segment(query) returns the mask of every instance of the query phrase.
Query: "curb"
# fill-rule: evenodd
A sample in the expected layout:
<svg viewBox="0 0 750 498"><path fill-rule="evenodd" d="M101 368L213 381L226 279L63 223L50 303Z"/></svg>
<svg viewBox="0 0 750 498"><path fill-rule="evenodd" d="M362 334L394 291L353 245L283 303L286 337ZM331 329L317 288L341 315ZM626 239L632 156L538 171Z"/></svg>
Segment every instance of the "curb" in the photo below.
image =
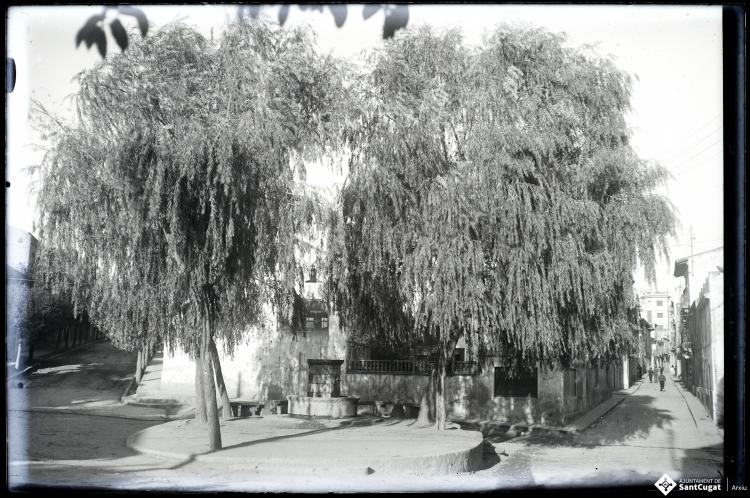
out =
<svg viewBox="0 0 750 498"><path fill-rule="evenodd" d="M15 373L9 376L7 379L9 381L15 378L20 376L33 368L33 365L29 365L31 366L28 366L22 370Z"/></svg>
<svg viewBox="0 0 750 498"><path fill-rule="evenodd" d="M452 451L438 455L423 455L411 457L402 457L385 455L372 459L356 459L334 458L312 461L305 459L293 459L278 457L269 458L259 455L255 458L240 455L229 457L210 452L198 453L182 453L150 447L140 443L151 428L147 428L130 435L126 440L126 446L139 453L153 455L159 457L180 460L185 464L193 461L216 464L227 466L238 465L251 472L282 472L287 473L291 470L301 473L314 473L361 474L368 475L374 473L385 475L430 475L434 476L474 472L483 469L484 439L478 440L475 445L464 450Z"/></svg>
<svg viewBox="0 0 750 498"><path fill-rule="evenodd" d="M125 399L128 395L128 394L132 387L135 381L135 377L131 377L131 378L121 396L120 397L120 402L123 403L127 403Z"/></svg>
<svg viewBox="0 0 750 498"><path fill-rule="evenodd" d="M18 411L30 413L44 413L67 414L71 414L85 416L91 416L131 420L152 421L161 421L166 422L176 420L163 415L126 415L89 412L85 410L81 410L66 408L39 407L23 408L9 411Z"/></svg>

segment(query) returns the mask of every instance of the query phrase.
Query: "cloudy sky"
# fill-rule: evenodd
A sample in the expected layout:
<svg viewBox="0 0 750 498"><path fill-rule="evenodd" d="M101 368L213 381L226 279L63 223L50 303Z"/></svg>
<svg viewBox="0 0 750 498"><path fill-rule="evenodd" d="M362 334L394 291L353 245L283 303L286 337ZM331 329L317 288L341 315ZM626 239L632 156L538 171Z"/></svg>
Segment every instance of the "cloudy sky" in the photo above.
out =
<svg viewBox="0 0 750 498"><path fill-rule="evenodd" d="M634 82L631 113L627 118L634 132L633 144L642 157L658 161L672 171L673 177L663 190L676 207L682 227L670 248L671 258L661 264L654 289L671 292L678 283L671 277L673 260L690 254L689 229L693 228L695 253L723 245L722 91L721 7L631 6L536 6L458 5L410 7L409 26L427 24L443 27L459 27L469 44L479 44L483 33L500 23L519 23L567 33L569 46L593 44L602 55L611 55L620 68L638 77ZM25 167L41 161L37 135L29 128L28 114L32 98L64 117L72 117L72 99L66 98L75 92L74 74L91 67L101 58L96 50L74 45L75 34L89 17L102 11L100 7L14 7L8 12L8 55L15 58L17 66L17 87L7 100L7 143L6 180L12 183L6 194L6 223L34 233L35 204ZM317 30L320 48L339 57L356 58L362 51L381 43L382 13L363 21L361 4L348 7L348 17L344 27L336 29L332 15L290 9L288 24L309 23ZM218 36L226 20L235 16L235 6L142 6L154 29L173 20L182 20L208 35ZM313 183L328 183L333 176L322 168L310 172ZM108 57L115 56L119 50L111 37L108 41ZM266 13L275 19L277 7L266 7ZM639 288L650 287L638 275ZM125 24L135 25L128 17Z"/></svg>

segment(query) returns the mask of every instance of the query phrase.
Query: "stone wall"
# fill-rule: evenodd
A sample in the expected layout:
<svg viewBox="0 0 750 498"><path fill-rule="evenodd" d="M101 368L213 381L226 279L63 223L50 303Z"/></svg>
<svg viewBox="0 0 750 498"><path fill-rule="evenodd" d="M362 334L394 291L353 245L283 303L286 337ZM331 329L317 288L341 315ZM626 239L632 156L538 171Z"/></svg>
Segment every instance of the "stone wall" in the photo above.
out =
<svg viewBox="0 0 750 498"><path fill-rule="evenodd" d="M494 396L494 366L500 366L499 358L485 358L477 376L451 376L446 379L446 399L449 416L456 418L557 425L564 424L610 397L613 390L624 388L624 372L622 364L602 365L598 368L580 368L576 377L565 370L540 367L537 379L537 397ZM223 354L222 345L218 344L224 378L230 398L259 400L284 399L289 395L306 395L308 379L307 359L346 359L346 336L339 326L337 315L329 314L329 331L313 331L295 336L287 331L279 330L270 319L263 327L249 330L243 342L236 347L232 355ZM369 374L346 374L344 363L342 374L341 395L370 400L419 403L428 383L428 375ZM164 396L194 396L195 364L186 354L176 351L171 355L165 347L161 385L161 390Z"/></svg>
<svg viewBox="0 0 750 498"><path fill-rule="evenodd" d="M576 392L569 387L564 370L539 367L537 397L516 397L494 396L494 367L499 364L499 359L486 359L479 375L471 376L451 376L446 379L446 396L448 413L452 417L464 419L477 419L530 424L561 425L609 398L613 391L624 388L624 370L622 364L601 365L599 369L582 367L578 372L582 379L580 392ZM428 377L422 375L365 374L344 374L342 378L342 395L357 397L363 400L395 401L419 403L428 382Z"/></svg>
<svg viewBox="0 0 750 498"><path fill-rule="evenodd" d="M342 395L360 398L362 400L382 400L419 403L426 388L429 377L425 375L368 374L344 373L342 377Z"/></svg>

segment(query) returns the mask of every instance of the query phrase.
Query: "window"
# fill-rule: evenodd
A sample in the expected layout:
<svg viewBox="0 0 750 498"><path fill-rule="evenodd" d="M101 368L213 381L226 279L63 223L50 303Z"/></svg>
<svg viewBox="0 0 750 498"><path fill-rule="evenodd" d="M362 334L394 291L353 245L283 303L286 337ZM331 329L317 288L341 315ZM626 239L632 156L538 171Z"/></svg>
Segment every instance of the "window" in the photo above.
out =
<svg viewBox="0 0 750 498"><path fill-rule="evenodd" d="M515 372L511 373L507 368L501 367L495 367L494 372L494 396L515 397L537 397L538 386L537 373L536 368L525 371Z"/></svg>
<svg viewBox="0 0 750 498"><path fill-rule="evenodd" d="M647 321L651 324L653 320L653 315L651 310L648 310L647 313Z"/></svg>
<svg viewBox="0 0 750 498"><path fill-rule="evenodd" d="M657 300L656 302L656 306L660 307L663 306L663 301L661 300Z"/></svg>
<svg viewBox="0 0 750 498"><path fill-rule="evenodd" d="M564 383L564 392L565 396L571 397L575 397L577 393L576 390L576 377L577 379L576 369L571 369L565 370Z"/></svg>
<svg viewBox="0 0 750 498"><path fill-rule="evenodd" d="M328 331L328 310L326 305L322 300L308 299L304 299L304 309L300 310L297 320L301 320L304 315L304 324L298 321L296 322L299 326L303 327L305 331ZM278 316L277 321L279 329L289 331L291 328L288 318L284 316Z"/></svg>
<svg viewBox="0 0 750 498"><path fill-rule="evenodd" d="M464 362L465 360L465 349L463 348L455 348L453 357L453 361L456 362Z"/></svg>
<svg viewBox="0 0 750 498"><path fill-rule="evenodd" d="M664 316L664 314L662 313L657 313L657 319L665 317Z"/></svg>

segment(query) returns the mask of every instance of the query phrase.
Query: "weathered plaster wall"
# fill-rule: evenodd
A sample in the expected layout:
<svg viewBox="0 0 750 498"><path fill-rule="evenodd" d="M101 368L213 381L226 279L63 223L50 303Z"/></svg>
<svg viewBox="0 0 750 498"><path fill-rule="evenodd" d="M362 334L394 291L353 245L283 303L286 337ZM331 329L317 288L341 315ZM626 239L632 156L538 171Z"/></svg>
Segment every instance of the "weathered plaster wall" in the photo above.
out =
<svg viewBox="0 0 750 498"><path fill-rule="evenodd" d="M277 329L274 322L268 321L265 326L248 330L243 342L237 346L231 355L224 354L222 343L217 341L223 375L230 398L255 399L283 399L290 394L305 394L307 387L307 359L345 359L345 334L339 329L338 318L334 315L329 315L329 331L308 331L306 335L298 333L296 337L290 332ZM184 396L194 396L195 364L186 354L176 351L174 355L168 354L165 349L162 373L161 389L163 393Z"/></svg>
<svg viewBox="0 0 750 498"><path fill-rule="evenodd" d="M369 374L345 374L342 379L342 395L357 397L363 400L382 400L406 402L419 403L428 382L428 376L422 375Z"/></svg>
<svg viewBox="0 0 750 498"><path fill-rule="evenodd" d="M446 398L449 415L457 418L476 419L556 425L568 423L572 417L592 408L611 396L612 391L623 388L624 374L622 365L578 370L578 380L562 369L539 368L537 397L508 397L494 396L494 367L500 365L498 358L487 358L477 376L451 376L446 379ZM307 387L307 358L346 359L346 339L335 315L329 315L329 333L309 332L306 337L276 330L272 323L261 329L249 330L244 342L236 348L233 355L222 355L222 369L230 398L257 399L284 399L291 394L305 394ZM344 364L342 371L341 394L366 400L393 401L420 403L429 379L423 375L365 374L346 374ZM165 355L162 376L162 392L191 397L194 393L194 364L185 354Z"/></svg>

